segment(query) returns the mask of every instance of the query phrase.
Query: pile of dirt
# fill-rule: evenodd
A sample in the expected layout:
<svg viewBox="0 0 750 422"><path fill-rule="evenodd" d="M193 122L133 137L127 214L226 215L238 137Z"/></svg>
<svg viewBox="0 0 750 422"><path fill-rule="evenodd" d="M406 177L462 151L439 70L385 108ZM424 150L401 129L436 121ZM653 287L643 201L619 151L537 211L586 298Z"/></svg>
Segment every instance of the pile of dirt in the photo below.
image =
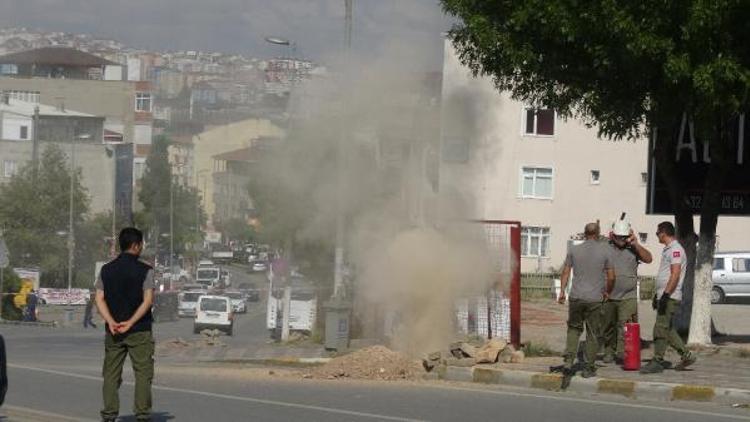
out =
<svg viewBox="0 0 750 422"><path fill-rule="evenodd" d="M335 358L324 365L313 369L304 374L304 378L314 378L331 379L344 378L378 380L409 380L417 378L418 374L423 372L418 361L412 360L400 353L391 350L383 346L378 345L358 350L349 354Z"/></svg>

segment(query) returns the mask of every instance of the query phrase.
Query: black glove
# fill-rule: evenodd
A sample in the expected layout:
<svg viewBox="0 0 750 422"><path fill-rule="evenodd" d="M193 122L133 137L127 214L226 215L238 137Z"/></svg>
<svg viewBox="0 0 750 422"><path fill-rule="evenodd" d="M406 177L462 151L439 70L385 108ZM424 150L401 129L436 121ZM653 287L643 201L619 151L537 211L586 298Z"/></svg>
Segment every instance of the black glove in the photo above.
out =
<svg viewBox="0 0 750 422"><path fill-rule="evenodd" d="M667 304L670 298L670 294L666 293L663 293L658 303L658 311L657 309L658 314L663 314L666 312Z"/></svg>
<svg viewBox="0 0 750 422"><path fill-rule="evenodd" d="M657 310L658 304L658 300L656 294L655 294L652 299L652 308L653 310Z"/></svg>

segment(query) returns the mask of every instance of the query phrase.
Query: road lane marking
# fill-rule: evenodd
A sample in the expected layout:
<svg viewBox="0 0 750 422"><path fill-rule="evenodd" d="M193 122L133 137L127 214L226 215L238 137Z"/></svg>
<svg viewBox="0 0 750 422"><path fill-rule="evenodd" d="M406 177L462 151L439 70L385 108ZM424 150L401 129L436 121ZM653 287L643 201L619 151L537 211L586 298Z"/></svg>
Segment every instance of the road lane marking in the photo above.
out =
<svg viewBox="0 0 750 422"><path fill-rule="evenodd" d="M43 417L47 419L51 419L53 418L76 422L96 422L96 419L87 419L79 417L73 417L57 413L38 410L20 406L10 405L3 405L3 409L13 413L23 413L30 414L34 416ZM12 414L8 416L13 416Z"/></svg>
<svg viewBox="0 0 750 422"><path fill-rule="evenodd" d="M711 412L688 409L684 409L669 407L663 407L645 404L623 403L606 400L595 400L582 398L568 397L561 397L552 395L548 395L510 391L502 391L465 387L451 386L429 385L425 384L426 387L437 389L456 390L477 393L482 393L494 395L522 397L531 398L555 400L600 405L608 405L629 408L633 408L690 414L700 416L707 416L750 421L750 416L746 416Z"/></svg>
<svg viewBox="0 0 750 422"><path fill-rule="evenodd" d="M153 385L152 388L156 390L204 396L208 397L262 404L315 411L374 419L404 422L423 422L423 420L417 419L399 417L334 408L281 401L238 396L172 387ZM94 381L101 382L101 377L73 373L43 368L12 364L8 364L9 368L31 371L75 378ZM126 385L133 386L134 382L122 382Z"/></svg>

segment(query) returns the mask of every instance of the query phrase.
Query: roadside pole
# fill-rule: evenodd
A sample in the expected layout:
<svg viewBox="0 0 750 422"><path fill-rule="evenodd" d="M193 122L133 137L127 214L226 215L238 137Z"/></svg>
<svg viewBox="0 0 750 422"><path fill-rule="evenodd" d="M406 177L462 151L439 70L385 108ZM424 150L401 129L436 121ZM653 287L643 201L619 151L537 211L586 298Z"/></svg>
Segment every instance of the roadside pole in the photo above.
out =
<svg viewBox="0 0 750 422"><path fill-rule="evenodd" d="M286 277L284 277L284 294L283 305L282 322L281 341L285 342L289 340L290 330L289 323L290 325L291 299L291 286L289 285Z"/></svg>

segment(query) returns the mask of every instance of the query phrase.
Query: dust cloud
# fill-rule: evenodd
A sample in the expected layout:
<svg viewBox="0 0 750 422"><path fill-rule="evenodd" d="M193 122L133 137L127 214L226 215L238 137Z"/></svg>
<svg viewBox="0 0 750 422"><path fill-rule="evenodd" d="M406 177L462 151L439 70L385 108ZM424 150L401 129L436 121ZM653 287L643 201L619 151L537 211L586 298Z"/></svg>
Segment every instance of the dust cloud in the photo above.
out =
<svg viewBox="0 0 750 422"><path fill-rule="evenodd" d="M456 337L455 299L485 294L494 280L482 225L466 222L473 214L464 198L447 201L439 195L441 74L422 71L412 49L406 66L403 45L375 59L356 59L349 62L349 77L331 74L309 81L294 92L290 100L290 128L282 145L261 163L260 179L272 181L274 199L285 198L287 202L278 207L281 214L289 214L285 223L297 228L295 242L319 242L329 248L335 243L336 212L342 211L346 217L345 248L347 266L352 274L346 289L354 305L355 324L361 336L390 338L391 347L413 355L443 348ZM452 221L440 221L440 215L449 215Z"/></svg>

